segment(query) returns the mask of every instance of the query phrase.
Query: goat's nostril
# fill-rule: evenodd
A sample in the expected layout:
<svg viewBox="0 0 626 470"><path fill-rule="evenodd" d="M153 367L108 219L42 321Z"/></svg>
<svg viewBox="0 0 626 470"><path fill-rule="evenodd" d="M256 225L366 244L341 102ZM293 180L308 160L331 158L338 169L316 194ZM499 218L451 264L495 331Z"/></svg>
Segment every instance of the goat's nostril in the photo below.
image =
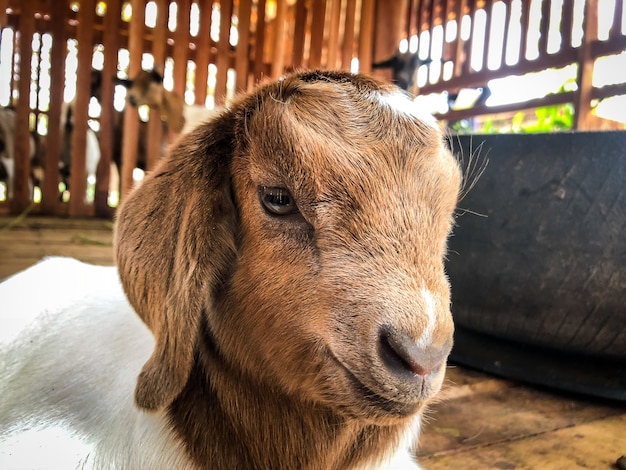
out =
<svg viewBox="0 0 626 470"><path fill-rule="evenodd" d="M380 354L383 361L389 369L397 373L404 373L409 372L421 376L426 376L441 365L445 360L447 356L447 352L442 349L434 347L419 347L416 341L408 335L398 331L390 329L386 329L382 331L379 339L380 343Z"/></svg>

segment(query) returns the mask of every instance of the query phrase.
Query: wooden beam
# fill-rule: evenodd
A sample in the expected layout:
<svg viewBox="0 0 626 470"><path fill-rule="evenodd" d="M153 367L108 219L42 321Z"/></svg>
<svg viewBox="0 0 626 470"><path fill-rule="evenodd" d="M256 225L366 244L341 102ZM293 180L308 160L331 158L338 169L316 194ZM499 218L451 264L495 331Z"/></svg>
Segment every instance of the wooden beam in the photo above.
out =
<svg viewBox="0 0 626 470"><path fill-rule="evenodd" d="M163 145L164 135L163 123L158 109L150 109L149 119L147 127L147 131L143 136L138 127L138 138L145 139L144 145L146 154L145 157L145 169L148 171L154 169L161 156ZM154 60L154 69L164 74L167 49L168 0L156 0L157 15L156 22L153 32L152 47L152 52ZM139 126L143 125L139 122Z"/></svg>
<svg viewBox="0 0 626 470"><path fill-rule="evenodd" d="M51 11L50 33L52 37L52 42L50 54L51 65L50 70L50 107L48 115L48 134L46 138L46 151L45 158L46 164L42 192L42 214L56 214L59 204L59 166L61 151L61 119L65 73L66 39L65 19L66 9L59 8Z"/></svg>
<svg viewBox="0 0 626 470"><path fill-rule="evenodd" d="M265 16L266 0L258 0L257 5L257 19L256 26L254 67L254 81L259 82L263 77L265 73L264 58L265 28Z"/></svg>
<svg viewBox="0 0 626 470"><path fill-rule="evenodd" d="M124 115L123 126L122 161L120 175L121 190L120 191L120 197L121 201L132 188L134 183L133 178L133 172L137 164L137 156L139 125L139 118L136 107L126 106ZM131 0L132 11L132 15L129 26L129 52L130 60L128 73L130 77L136 76L141 70L141 58L143 51L143 36L145 20L143 7L144 3L143 0Z"/></svg>
<svg viewBox="0 0 626 470"><path fill-rule="evenodd" d="M308 68L316 68L321 66L322 54L324 35L326 0L313 0L312 12L311 31L310 30L311 37L308 64Z"/></svg>
<svg viewBox="0 0 626 470"><path fill-rule="evenodd" d="M373 55L374 22L375 6L375 0L362 0L361 7L361 13L359 29L359 71L365 73L370 73L372 69Z"/></svg>
<svg viewBox="0 0 626 470"><path fill-rule="evenodd" d="M342 61L341 66L342 70L349 71L351 68L351 63L354 56L355 27L356 9L356 0L347 0L344 27L344 34L342 48Z"/></svg>
<svg viewBox="0 0 626 470"><path fill-rule="evenodd" d="M297 69L303 66L304 59L305 39L307 19L307 13L306 0L297 0L296 2L295 11L294 42L292 56L292 67Z"/></svg>
<svg viewBox="0 0 626 470"><path fill-rule="evenodd" d="M230 61L229 57L231 48L230 43L230 32L232 20L233 6L233 0L220 0L220 30L219 41L217 47L217 70L215 90L215 104L220 105L225 104L227 85L227 77Z"/></svg>
<svg viewBox="0 0 626 470"><path fill-rule="evenodd" d="M76 95L72 113L73 125L72 138L70 190L69 215L74 216L86 215L87 211L85 206L87 183L86 159L88 122L88 110L90 98L91 68L91 61L93 53L92 37L96 0L86 0L81 2L78 14L77 37L78 44L77 59L77 72Z"/></svg>
<svg viewBox="0 0 626 470"><path fill-rule="evenodd" d="M275 32L273 56L271 65L272 69L272 77L276 79L283 75L285 67L285 36L287 16L287 0L276 0L276 16L274 21L275 25Z"/></svg>
<svg viewBox="0 0 626 470"><path fill-rule="evenodd" d="M236 91L241 92L248 90L249 76L250 54L250 30L251 22L252 0L240 0L238 9L239 29L239 37L236 49L235 67L236 71Z"/></svg>
<svg viewBox="0 0 626 470"><path fill-rule="evenodd" d="M117 73L118 51L118 33L120 20L121 4L120 0L109 0L104 20L105 30L103 41L104 51L104 61L102 73L102 84L100 101L101 109L99 138L101 157L96 170L96 187L94 203L96 215L102 217L109 217L113 214L108 204L108 198L111 187L111 165L114 159L114 150L117 146L115 140L120 137L119 132L115 132L116 127L121 125L118 114L113 105L114 101L114 79Z"/></svg>
<svg viewBox="0 0 626 470"><path fill-rule="evenodd" d="M11 202L11 211L15 214L23 212L29 205L31 200L30 185L30 133L29 122L30 108L29 104L30 98L32 42L35 31L34 6L33 2L23 2L20 23L20 32L18 42L19 53L21 57L29 59L20 62L20 79L18 83L18 89L19 97L16 107L15 137L13 191Z"/></svg>
<svg viewBox="0 0 626 470"><path fill-rule="evenodd" d="M589 117L591 114L591 102L592 80L594 64L595 60L591 53L591 49L593 41L597 40L598 28L598 0L586 0L585 14L583 22L583 40L581 45L577 50L578 71L577 76L577 83L578 87L574 103L575 111L574 128L577 130L587 130L589 127Z"/></svg>

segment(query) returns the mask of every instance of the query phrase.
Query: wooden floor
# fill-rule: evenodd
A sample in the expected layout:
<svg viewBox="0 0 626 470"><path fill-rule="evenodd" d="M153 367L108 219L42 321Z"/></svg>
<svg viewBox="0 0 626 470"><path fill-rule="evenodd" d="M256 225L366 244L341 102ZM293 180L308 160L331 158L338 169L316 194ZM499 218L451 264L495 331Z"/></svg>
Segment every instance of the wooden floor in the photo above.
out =
<svg viewBox="0 0 626 470"><path fill-rule="evenodd" d="M591 469L626 469L626 461L621 468L617 463L619 458L626 455L626 403L606 402L538 389L518 383L500 379L467 369L450 366L440 401L429 409L418 452L420 462L426 470L453 469L526 469L567 470L580 468ZM29 217L22 219L0 217L0 280L33 264L43 257L55 255L70 256L97 264L108 265L113 263L111 221L52 219Z"/></svg>

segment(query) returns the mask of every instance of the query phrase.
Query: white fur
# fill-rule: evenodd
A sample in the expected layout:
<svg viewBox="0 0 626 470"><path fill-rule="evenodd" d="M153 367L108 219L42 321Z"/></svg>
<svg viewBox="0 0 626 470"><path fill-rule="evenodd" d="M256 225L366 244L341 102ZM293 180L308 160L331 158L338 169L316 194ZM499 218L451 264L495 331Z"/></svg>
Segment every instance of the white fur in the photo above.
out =
<svg viewBox="0 0 626 470"><path fill-rule="evenodd" d="M0 469L69 469L73 468L126 469L190 469L195 467L183 453L182 444L172 431L163 413L144 413L136 408L133 399L137 376L153 350L153 336L128 304L121 287L116 268L93 266L69 258L50 258L0 284L0 431ZM418 416L407 430L397 451L375 464L364 466L362 470L388 469L399 470L419 469L412 456L412 445L416 442L420 424ZM36 295L31 291L34 285L40 286Z"/></svg>
<svg viewBox="0 0 626 470"><path fill-rule="evenodd" d="M427 324L418 341L417 340L418 347L425 349L432 343L433 338L432 338L435 328L437 320L434 299L432 294L427 288L422 288L421 293L424 303L424 313L426 314Z"/></svg>
<svg viewBox="0 0 626 470"><path fill-rule="evenodd" d="M98 267L63 258L52 258L11 278L0 285L1 310L0 371L0 469L40 468L68 468L177 469L193 468L161 413L147 414L136 409L133 398L137 375L153 350L153 337L125 300L115 267ZM40 286L36 296L31 292L34 285Z"/></svg>

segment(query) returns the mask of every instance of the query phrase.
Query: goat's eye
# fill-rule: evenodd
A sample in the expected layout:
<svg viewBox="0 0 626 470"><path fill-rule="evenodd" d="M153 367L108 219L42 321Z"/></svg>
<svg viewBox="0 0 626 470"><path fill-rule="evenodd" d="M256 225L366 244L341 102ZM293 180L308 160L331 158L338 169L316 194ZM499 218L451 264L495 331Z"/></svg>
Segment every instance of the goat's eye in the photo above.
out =
<svg viewBox="0 0 626 470"><path fill-rule="evenodd" d="M288 215L297 212L298 209L291 194L285 188L269 187L264 186L260 188L260 198L263 205L270 214L277 215Z"/></svg>

